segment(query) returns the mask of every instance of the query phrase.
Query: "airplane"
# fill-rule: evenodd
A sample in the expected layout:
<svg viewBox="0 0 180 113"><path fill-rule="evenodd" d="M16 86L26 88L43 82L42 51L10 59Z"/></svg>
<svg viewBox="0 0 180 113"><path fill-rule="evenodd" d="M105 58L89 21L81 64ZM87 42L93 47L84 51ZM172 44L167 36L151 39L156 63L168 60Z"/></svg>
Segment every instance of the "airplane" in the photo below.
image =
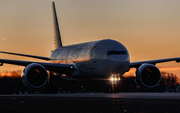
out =
<svg viewBox="0 0 180 113"><path fill-rule="evenodd" d="M128 72L132 68L136 68L135 77L135 83L141 87L152 88L158 85L161 79L161 74L159 70L155 65L158 63L168 62L169 61L173 61L180 62L180 57L163 59L151 60L135 62L130 62L129 52L125 46L121 43L117 41L111 39L107 39L77 44L65 46L63 46L60 33L58 21L54 2L52 2L53 13L54 37L55 50L51 51L50 57L47 57L31 55L16 53L0 51L0 53L15 55L34 58L44 60L50 62L42 62L24 61L20 60L0 59L0 63L1 67L4 63L11 64L25 66L25 67L22 73L22 82L26 87L31 88L37 89L42 88L51 83L52 76L51 72L55 72L58 76L67 79L71 78L78 80L88 79L95 80L99 79L103 80L110 80L114 81L118 80L122 77L124 73Z"/></svg>

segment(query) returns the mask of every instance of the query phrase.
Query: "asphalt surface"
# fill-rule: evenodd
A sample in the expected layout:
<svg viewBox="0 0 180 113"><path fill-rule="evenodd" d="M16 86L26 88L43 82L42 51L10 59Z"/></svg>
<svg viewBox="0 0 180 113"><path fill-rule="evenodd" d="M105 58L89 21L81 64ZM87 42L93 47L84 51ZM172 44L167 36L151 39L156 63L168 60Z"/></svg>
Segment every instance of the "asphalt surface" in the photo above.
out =
<svg viewBox="0 0 180 113"><path fill-rule="evenodd" d="M0 95L1 96L20 96L24 97L22 96L37 97L77 97L81 98L85 97L90 98L146 98L163 99L180 99L180 93L61 93L59 94L16 94L4 95Z"/></svg>
<svg viewBox="0 0 180 113"><path fill-rule="evenodd" d="M0 112L3 113L8 113L12 112L21 113L61 113L59 112L66 113L180 113L180 93L117 93L113 94L107 93L65 93L61 94L24 94L0 95Z"/></svg>

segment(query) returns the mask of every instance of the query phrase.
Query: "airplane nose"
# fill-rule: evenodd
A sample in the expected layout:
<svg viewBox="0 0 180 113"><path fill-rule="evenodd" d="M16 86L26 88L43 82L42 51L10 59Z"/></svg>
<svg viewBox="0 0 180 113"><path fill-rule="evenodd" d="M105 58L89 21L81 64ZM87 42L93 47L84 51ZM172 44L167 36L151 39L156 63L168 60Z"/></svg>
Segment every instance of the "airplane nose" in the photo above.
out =
<svg viewBox="0 0 180 113"><path fill-rule="evenodd" d="M129 58L128 58L125 56L120 56L115 58L116 62L115 66L116 70L120 70L121 72L126 71L128 70L130 62L129 63Z"/></svg>
<svg viewBox="0 0 180 113"><path fill-rule="evenodd" d="M107 68L108 66L111 72L111 74L119 74L120 76L124 74L125 72L129 70L129 63L130 65L129 61L129 57L126 55L115 55L111 56L111 63L110 61L107 65Z"/></svg>

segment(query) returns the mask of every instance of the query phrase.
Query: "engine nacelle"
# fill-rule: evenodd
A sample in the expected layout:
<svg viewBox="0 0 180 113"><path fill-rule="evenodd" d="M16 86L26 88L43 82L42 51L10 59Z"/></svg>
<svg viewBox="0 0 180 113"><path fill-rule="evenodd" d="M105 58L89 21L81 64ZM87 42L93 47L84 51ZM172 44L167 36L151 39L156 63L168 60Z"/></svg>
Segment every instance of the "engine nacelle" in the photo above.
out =
<svg viewBox="0 0 180 113"><path fill-rule="evenodd" d="M42 65L35 63L33 63L29 65L25 67L25 68L22 73L22 81L25 86L29 88L41 88L47 84L48 82L48 77L49 79L47 71Z"/></svg>
<svg viewBox="0 0 180 113"><path fill-rule="evenodd" d="M161 74L158 68L155 66L151 64L142 64L136 71L135 73L136 77L135 81L137 84L138 85L142 87L148 88L152 88L158 85L161 79Z"/></svg>

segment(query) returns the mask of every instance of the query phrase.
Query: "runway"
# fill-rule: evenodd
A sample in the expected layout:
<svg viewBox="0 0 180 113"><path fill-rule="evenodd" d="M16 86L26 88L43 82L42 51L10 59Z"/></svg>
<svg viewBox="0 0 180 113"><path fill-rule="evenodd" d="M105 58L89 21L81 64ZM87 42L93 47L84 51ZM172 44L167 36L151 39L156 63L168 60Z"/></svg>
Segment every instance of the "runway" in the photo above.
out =
<svg viewBox="0 0 180 113"><path fill-rule="evenodd" d="M97 113L101 112L106 113L173 113L179 113L180 109L180 93L116 93L114 94L108 93L61 93L59 94L12 94L0 95L0 108L2 113L12 112L25 113L33 113L31 112L37 113L35 112L42 113L40 112L47 113L55 113L59 112L70 113Z"/></svg>
<svg viewBox="0 0 180 113"><path fill-rule="evenodd" d="M24 97L22 96L37 97L71 97L86 98L84 97L91 98L132 98L130 99L135 98L145 98L149 99L147 98L162 99L180 99L180 93L61 93L59 94L16 94L0 95L1 96L17 96Z"/></svg>

